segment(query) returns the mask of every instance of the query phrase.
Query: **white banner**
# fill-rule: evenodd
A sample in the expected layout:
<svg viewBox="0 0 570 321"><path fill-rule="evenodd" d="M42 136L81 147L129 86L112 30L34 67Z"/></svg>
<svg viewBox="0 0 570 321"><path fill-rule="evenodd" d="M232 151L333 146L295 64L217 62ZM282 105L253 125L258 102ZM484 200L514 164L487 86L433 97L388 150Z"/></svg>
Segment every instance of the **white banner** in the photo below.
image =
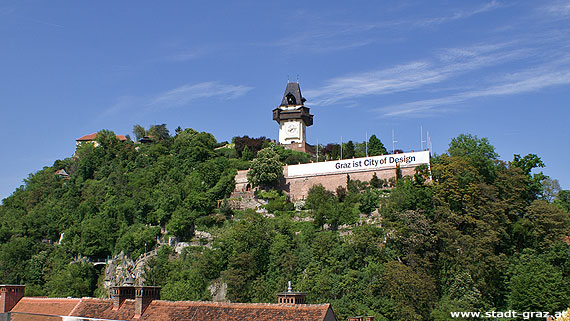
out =
<svg viewBox="0 0 570 321"><path fill-rule="evenodd" d="M402 168L409 167L415 167L422 164L427 164L429 167L430 157L430 151L421 151L415 152L387 155L376 156L339 160L305 164L293 165L288 166L288 177L311 176L329 174L348 173L360 171L380 170L394 168L398 165Z"/></svg>

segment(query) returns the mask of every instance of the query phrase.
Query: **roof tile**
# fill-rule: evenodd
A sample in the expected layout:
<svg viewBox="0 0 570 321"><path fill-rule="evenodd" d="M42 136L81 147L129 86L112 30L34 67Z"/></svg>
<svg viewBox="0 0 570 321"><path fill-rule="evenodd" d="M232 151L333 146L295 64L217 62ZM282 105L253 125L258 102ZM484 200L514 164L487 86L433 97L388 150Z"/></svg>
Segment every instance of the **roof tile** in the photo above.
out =
<svg viewBox="0 0 570 321"><path fill-rule="evenodd" d="M81 299L75 298L54 298L32 297L24 297L15 305L11 312L21 312L41 314L54 315L67 315L80 303Z"/></svg>
<svg viewBox="0 0 570 321"><path fill-rule="evenodd" d="M85 135L75 140L78 141L92 141L96 139L97 133L92 133L94 134ZM127 139L125 135L116 135L117 139L118 139L121 141L126 141Z"/></svg>
<svg viewBox="0 0 570 321"><path fill-rule="evenodd" d="M135 319L135 300L129 299L125 300L118 310L113 310L113 300L91 298L75 299L71 298L59 299L24 297L14 308L11 312L34 313L48 315L70 316L116 320L165 321L214 321L218 320L231 321L283 321L287 320L304 321L324 320L328 312L333 312L329 304L296 304L240 303L230 303L195 301L171 301L155 300L151 302L140 318ZM26 320L22 314L22 320Z"/></svg>

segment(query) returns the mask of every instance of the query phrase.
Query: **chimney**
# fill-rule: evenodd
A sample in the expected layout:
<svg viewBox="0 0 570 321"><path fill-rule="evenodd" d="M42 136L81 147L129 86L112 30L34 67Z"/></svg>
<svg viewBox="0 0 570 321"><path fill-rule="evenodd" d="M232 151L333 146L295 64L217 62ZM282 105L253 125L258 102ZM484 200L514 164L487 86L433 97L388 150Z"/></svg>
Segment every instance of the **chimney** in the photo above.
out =
<svg viewBox="0 0 570 321"><path fill-rule="evenodd" d="M134 318L140 318L150 303L154 300L160 300L161 287L155 286L136 286L135 301L135 313Z"/></svg>
<svg viewBox="0 0 570 321"><path fill-rule="evenodd" d="M5 313L10 311L20 300L24 296L25 290L25 285L0 285L0 313Z"/></svg>
<svg viewBox="0 0 570 321"><path fill-rule="evenodd" d="M306 293L300 292L293 292L292 290L291 281L289 281L288 284L288 288L287 292L284 292L278 293L278 303L281 304L304 304L305 302Z"/></svg>
<svg viewBox="0 0 570 321"><path fill-rule="evenodd" d="M112 296L114 303L112 310L118 310L122 304L126 299L135 299L135 288L132 286L115 286L112 290Z"/></svg>

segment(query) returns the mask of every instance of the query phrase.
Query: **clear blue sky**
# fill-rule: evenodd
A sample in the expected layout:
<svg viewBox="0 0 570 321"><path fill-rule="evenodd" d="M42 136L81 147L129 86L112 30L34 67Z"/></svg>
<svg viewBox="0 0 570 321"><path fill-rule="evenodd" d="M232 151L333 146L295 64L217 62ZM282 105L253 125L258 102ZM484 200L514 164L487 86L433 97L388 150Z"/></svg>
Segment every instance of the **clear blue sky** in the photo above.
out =
<svg viewBox="0 0 570 321"><path fill-rule="evenodd" d="M270 111L279 104L288 78L294 81L299 74L301 89L316 120L306 135L310 143L364 140L366 133L375 134L390 147L394 128L398 148L408 150L420 148L420 126L430 133L434 153L444 153L451 138L463 132L489 138L503 160L511 160L514 154L538 154L546 164L545 174L559 180L563 188L570 189L570 133L570 1L284 1L0 1L0 78L1 134L0 199L10 195L29 174L73 154L77 137L107 128L119 134L132 134L133 125L167 124L172 133L177 126L213 133L220 142L238 135L277 137L277 128Z"/></svg>

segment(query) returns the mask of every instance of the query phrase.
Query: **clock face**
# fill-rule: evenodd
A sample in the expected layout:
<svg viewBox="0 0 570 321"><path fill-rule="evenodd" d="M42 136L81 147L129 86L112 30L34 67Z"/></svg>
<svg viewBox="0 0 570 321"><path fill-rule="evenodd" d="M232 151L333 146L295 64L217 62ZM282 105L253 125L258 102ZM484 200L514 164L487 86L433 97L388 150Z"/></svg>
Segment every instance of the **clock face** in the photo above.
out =
<svg viewBox="0 0 570 321"><path fill-rule="evenodd" d="M294 123L288 123L285 127L285 129L287 136L297 136L298 132L298 124Z"/></svg>

